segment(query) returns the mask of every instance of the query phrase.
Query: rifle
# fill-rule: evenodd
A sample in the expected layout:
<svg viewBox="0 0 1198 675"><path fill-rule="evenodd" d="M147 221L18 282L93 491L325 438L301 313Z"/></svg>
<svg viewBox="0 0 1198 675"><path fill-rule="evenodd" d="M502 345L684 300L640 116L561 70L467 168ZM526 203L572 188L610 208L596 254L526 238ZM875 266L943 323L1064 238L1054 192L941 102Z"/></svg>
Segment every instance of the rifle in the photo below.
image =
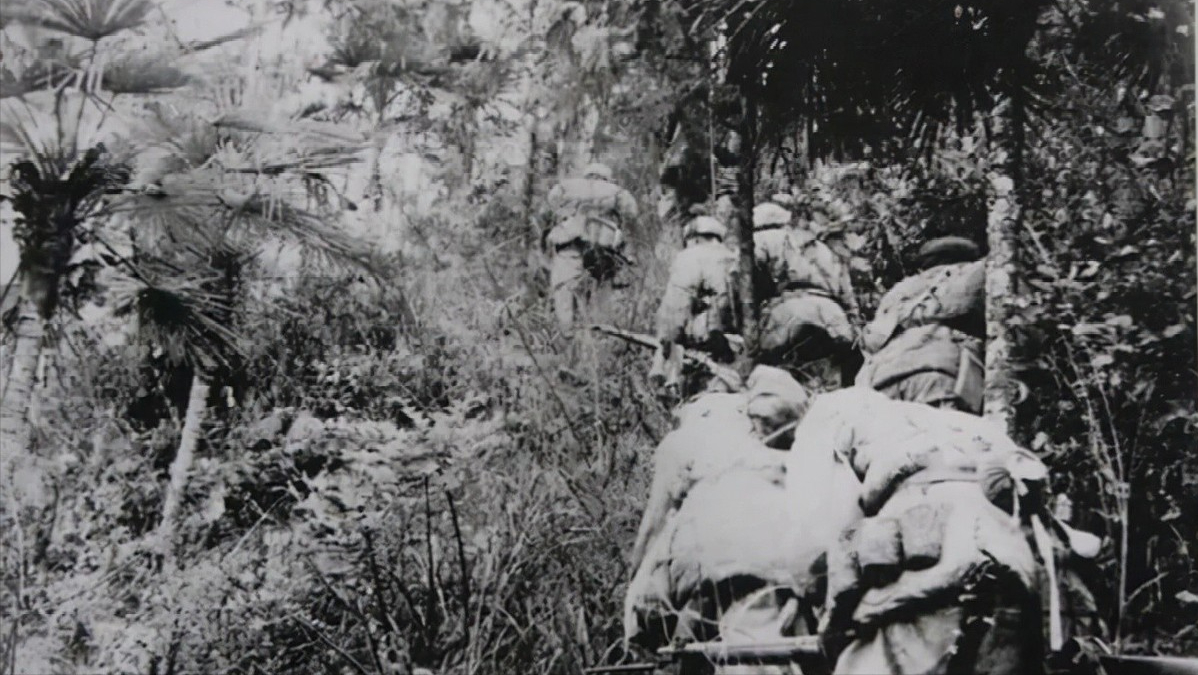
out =
<svg viewBox="0 0 1198 675"><path fill-rule="evenodd" d="M677 658L686 655L701 656L713 662L722 663L779 661L786 662L796 659L802 661L814 659L823 660L824 654L820 637L816 635L776 639L769 642L725 642L721 641L701 642L693 642L658 649L658 656Z"/></svg>
<svg viewBox="0 0 1198 675"><path fill-rule="evenodd" d="M683 349L683 360L700 366L706 369L715 377L722 381L733 391L740 391L744 389L743 383L738 373L733 369L727 366L716 362L701 352ZM628 331L610 325L594 324L591 329L598 332L613 336L635 345L655 350L661 347L660 341L650 335Z"/></svg>
<svg viewBox="0 0 1198 675"><path fill-rule="evenodd" d="M728 642L720 641L683 643L658 649L656 661L607 666L599 666L583 669L585 675L601 675L625 673L649 673L656 669L684 659L699 659L712 663L726 664L747 663L797 663L804 674L813 675L831 672L818 636L803 636L790 638L780 638L767 642Z"/></svg>

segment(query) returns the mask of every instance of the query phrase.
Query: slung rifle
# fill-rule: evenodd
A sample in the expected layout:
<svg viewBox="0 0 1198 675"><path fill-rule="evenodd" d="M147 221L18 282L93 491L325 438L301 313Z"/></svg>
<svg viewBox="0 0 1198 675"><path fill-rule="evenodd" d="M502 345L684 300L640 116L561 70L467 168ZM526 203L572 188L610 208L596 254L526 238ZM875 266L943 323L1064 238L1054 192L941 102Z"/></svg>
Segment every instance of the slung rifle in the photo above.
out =
<svg viewBox="0 0 1198 675"><path fill-rule="evenodd" d="M743 381L737 372L732 368L726 365L718 363L702 352L683 348L675 344L674 348L682 349L684 361L697 365L705 369L728 386L733 391L740 391L744 389ZM661 342L651 335L629 331L611 325L601 324L593 324L591 329L623 340L628 343L655 350L660 348Z"/></svg>

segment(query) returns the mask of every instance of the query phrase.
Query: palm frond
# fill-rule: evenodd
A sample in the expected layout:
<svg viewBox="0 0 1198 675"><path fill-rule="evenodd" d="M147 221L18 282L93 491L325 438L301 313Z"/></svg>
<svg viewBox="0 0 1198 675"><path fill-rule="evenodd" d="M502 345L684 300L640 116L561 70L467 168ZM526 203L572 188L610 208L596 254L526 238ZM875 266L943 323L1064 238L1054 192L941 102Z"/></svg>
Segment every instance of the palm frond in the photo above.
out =
<svg viewBox="0 0 1198 675"><path fill-rule="evenodd" d="M373 271L370 251L350 234L328 222L328 218L295 206L306 197L302 187L282 180L266 180L256 176L230 175L216 167L164 177L160 187L123 196L112 205L109 212L123 214L151 231L151 236L163 237L174 242L204 242L220 237L239 242L289 242L315 254L334 266Z"/></svg>
<svg viewBox="0 0 1198 675"><path fill-rule="evenodd" d="M78 65L56 60L39 59L17 73L5 67L0 67L0 99L18 97L37 91L51 90L76 78L79 73Z"/></svg>
<svg viewBox="0 0 1198 675"><path fill-rule="evenodd" d="M304 123L256 123L244 113L223 116L214 124L205 124L193 117L167 112L166 105L158 105L147 122L136 182L144 188L123 195L111 204L110 211L128 217L152 239L164 238L175 243L192 241L207 245L218 238L249 247L266 242L293 243L337 266L372 270L369 251L335 223L336 215L325 215L302 208L309 201L310 180L326 180L325 173L359 162L364 144L361 138L331 142L329 126Z"/></svg>
<svg viewBox="0 0 1198 675"><path fill-rule="evenodd" d="M80 156L80 148L97 147L113 136L113 130L105 128L103 111L85 96L64 94L55 98L54 110L50 114L36 106L24 101L7 99L0 102L0 153L8 163L21 158L33 162L44 175L59 176L64 174Z"/></svg>
<svg viewBox="0 0 1198 675"><path fill-rule="evenodd" d="M225 293L215 290L221 282L221 274L215 270L180 269L175 266L160 264L140 267L135 277L125 277L115 281L110 287L116 316L132 316L137 319L139 337L163 350L171 362L185 364L203 372L229 366L237 355L241 354L242 337L229 327L232 308Z"/></svg>
<svg viewBox="0 0 1198 675"><path fill-rule="evenodd" d="M741 0L686 3L695 18L695 38L711 35L723 21L728 39L728 80L757 100L766 113L783 124L797 119L818 120L814 144L875 145L908 133L922 135L936 125L972 121L975 112L987 112L1000 97L1037 84L1036 69L1025 53L1045 0L980 0L961 6L936 0L911 0L899 3L882 0L770 0L749 4Z"/></svg>
<svg viewBox="0 0 1198 675"><path fill-rule="evenodd" d="M96 41L142 25L156 6L150 0L35 0L30 4L31 16L37 25L91 41Z"/></svg>
<svg viewBox="0 0 1198 675"><path fill-rule="evenodd" d="M157 182L167 175L200 168L217 156L221 148L221 138L216 128L200 119L168 112L166 106L155 102L146 106L151 115L145 119L137 144L143 150L137 166L145 183Z"/></svg>
<svg viewBox="0 0 1198 675"><path fill-rule="evenodd" d="M253 240L268 237L295 244L336 267L373 271L372 255L358 238L313 212L293 206L293 201L279 199L265 191L243 193L227 190L221 194L221 201L234 225L236 234Z"/></svg>

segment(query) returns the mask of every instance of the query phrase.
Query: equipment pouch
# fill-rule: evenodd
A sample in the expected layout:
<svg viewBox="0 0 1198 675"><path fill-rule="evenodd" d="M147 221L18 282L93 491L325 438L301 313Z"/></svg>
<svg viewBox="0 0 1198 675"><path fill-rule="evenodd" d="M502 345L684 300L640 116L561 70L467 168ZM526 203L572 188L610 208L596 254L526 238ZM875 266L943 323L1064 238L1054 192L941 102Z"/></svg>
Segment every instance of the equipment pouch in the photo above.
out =
<svg viewBox="0 0 1198 675"><path fill-rule="evenodd" d="M876 517L862 520L854 538L854 547L863 584L867 587L879 587L894 582L902 572L903 550L899 524L895 519L886 517Z"/></svg>
<svg viewBox="0 0 1198 675"><path fill-rule="evenodd" d="M902 544L905 569L921 569L933 566L940 559L942 542L944 531L946 514L944 506L928 504L920 504L908 510L899 516L900 536Z"/></svg>
<svg viewBox="0 0 1198 675"><path fill-rule="evenodd" d="M611 221L591 216L586 218L585 233L584 238L587 243L597 248L617 250L623 245L623 234L618 226Z"/></svg>

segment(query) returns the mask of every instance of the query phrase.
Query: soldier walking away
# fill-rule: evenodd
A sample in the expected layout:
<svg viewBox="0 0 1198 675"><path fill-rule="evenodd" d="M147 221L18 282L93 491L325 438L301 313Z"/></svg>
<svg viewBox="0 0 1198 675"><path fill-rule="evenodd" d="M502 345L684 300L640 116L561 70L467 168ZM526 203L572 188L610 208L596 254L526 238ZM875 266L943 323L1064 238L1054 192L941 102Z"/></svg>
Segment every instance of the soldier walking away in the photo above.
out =
<svg viewBox="0 0 1198 675"><path fill-rule="evenodd" d="M716 644L773 642L814 629L814 619L806 623L810 611L794 591L799 585L785 533L792 514L786 502L782 469L789 443L776 443L780 430L800 417L808 402L808 393L784 371L759 366L752 372L744 392L703 394L678 409L678 427L664 438L654 451L652 481L630 562L635 571L625 595L625 640L651 649L671 644L720 640ZM709 668L704 657L696 654L682 659L680 672L731 675L800 675L803 671L792 663L782 665L742 664Z"/></svg>
<svg viewBox="0 0 1198 675"><path fill-rule="evenodd" d="M895 399L917 402L981 414L984 377L982 349L985 335L984 262L976 245L962 237L942 237L929 242L921 248L918 260L923 271L899 282L882 297L875 317L863 332L863 347L869 354L856 380L857 384L878 390Z"/></svg>
<svg viewBox="0 0 1198 675"><path fill-rule="evenodd" d="M828 358L839 371L842 386L851 384L861 359L854 347L854 327L850 318L858 315L857 303L851 287L848 267L818 236L828 222L829 213L819 202L811 207L805 225L794 227L792 213L776 201L759 204L754 210L755 272L758 276L758 287L764 289L763 320L757 362L793 370L816 361Z"/></svg>
<svg viewBox="0 0 1198 675"><path fill-rule="evenodd" d="M657 337L660 343L650 374L650 380L656 385L678 390L684 398L693 395L705 384L702 371L683 373L683 348L706 352L716 363L730 363L736 357L726 335L738 332L735 274L737 261L736 253L724 245L728 227L714 216L697 216L684 229L684 249L678 253L671 267L668 284L657 313Z"/></svg>
<svg viewBox="0 0 1198 675"><path fill-rule="evenodd" d="M1059 577L1050 561L1057 545L1076 547L1079 538L1065 529L1048 509L1047 468L1034 455L1016 445L999 426L976 416L893 399L863 387L853 387L815 397L802 415L786 460L786 490L797 528L809 545L802 549L805 559L795 561L801 571L826 572L825 612L820 632L837 674L982 672L1011 675L1040 672L1045 638L1053 650L1062 644L1061 603L1050 593L1048 631L1041 623L1040 574ZM813 567L821 551L827 551L822 571Z"/></svg>
<svg viewBox="0 0 1198 675"><path fill-rule="evenodd" d="M588 166L581 177L564 179L550 190L546 200L554 223L545 236L545 244L552 252L550 279L556 317L563 330L568 331L573 327L580 302L589 300L592 292L612 281L621 263L627 260L623 253L624 243L624 227L638 216L638 205L631 193L613 182L611 169L604 164L595 163ZM585 283L589 274L593 283Z"/></svg>

